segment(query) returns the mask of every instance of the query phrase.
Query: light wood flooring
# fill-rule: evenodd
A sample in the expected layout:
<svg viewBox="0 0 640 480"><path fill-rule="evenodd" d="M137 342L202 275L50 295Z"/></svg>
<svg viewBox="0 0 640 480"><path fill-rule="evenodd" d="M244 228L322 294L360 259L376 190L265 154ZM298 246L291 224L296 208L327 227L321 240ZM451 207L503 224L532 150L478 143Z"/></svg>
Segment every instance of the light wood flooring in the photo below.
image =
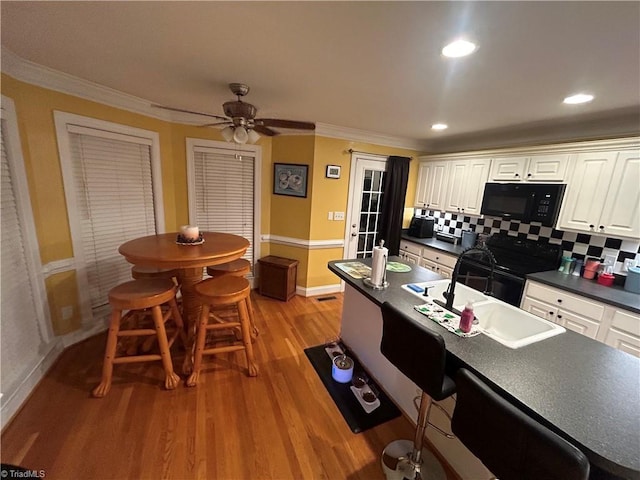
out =
<svg viewBox="0 0 640 480"><path fill-rule="evenodd" d="M374 480L384 478L379 464L383 447L392 440L413 437L413 426L403 416L360 434L352 433L303 352L304 348L322 343L328 338L338 334L343 295L327 301L296 296L287 303L254 294L253 298L257 325L261 333L254 346L260 370L257 378L246 377L244 355L240 352L208 357L197 387L187 388L183 384L173 391L164 390L160 362L115 366L113 387L104 399L90 398L90 391L99 382L106 335L91 338L66 350L38 386L24 406L2 433L1 461L46 472L46 479L209 479L213 480L286 479ZM174 346L175 365L180 366L181 348Z"/></svg>

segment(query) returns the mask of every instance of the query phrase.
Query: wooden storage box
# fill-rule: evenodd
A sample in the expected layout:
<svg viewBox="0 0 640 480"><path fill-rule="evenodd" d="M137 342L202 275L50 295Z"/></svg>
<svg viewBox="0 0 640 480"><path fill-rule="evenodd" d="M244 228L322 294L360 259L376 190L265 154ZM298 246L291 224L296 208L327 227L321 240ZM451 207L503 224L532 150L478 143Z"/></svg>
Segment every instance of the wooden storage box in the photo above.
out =
<svg viewBox="0 0 640 480"><path fill-rule="evenodd" d="M273 256L268 256L258 260L259 266L259 291L261 295L267 296L282 300L287 301L295 294L296 290L297 268L299 262L296 260Z"/></svg>

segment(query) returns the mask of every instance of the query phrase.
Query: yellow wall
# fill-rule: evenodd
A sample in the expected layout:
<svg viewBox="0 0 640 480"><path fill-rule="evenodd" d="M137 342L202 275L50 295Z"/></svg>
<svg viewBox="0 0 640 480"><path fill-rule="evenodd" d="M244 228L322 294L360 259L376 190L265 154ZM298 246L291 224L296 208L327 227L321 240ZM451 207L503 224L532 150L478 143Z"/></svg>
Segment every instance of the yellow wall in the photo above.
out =
<svg viewBox="0 0 640 480"><path fill-rule="evenodd" d="M73 258L73 252L54 123L54 111L62 111L157 132L160 140L164 211L166 230L171 231L188 222L186 155L186 138L222 140L219 130L171 123L25 83L2 74L0 91L15 102L17 118L42 264ZM344 239L344 221L327 221L327 211L346 211L350 168L349 148L384 155L418 156L418 152L311 135L283 135L272 138L262 137L258 144L262 147L260 215L260 233L292 238L305 241ZM261 242L259 256L276 255L299 260L298 285L308 288L339 283L327 269L327 261L343 257L341 248L313 249ZM75 271L59 273L48 278L46 284L54 332L58 334L68 333L81 327ZM310 165L306 199L273 194L273 162ZM413 205L417 175L417 159L411 163L406 205ZM327 164L341 165L341 178L337 180L324 178ZM75 317L63 321L60 314L61 307L74 306Z"/></svg>
<svg viewBox="0 0 640 480"><path fill-rule="evenodd" d="M388 156L392 155L413 157L410 166L409 177L405 204L410 207L414 204L418 170L418 164L417 157L419 153L415 151L332 138L316 136L315 141L313 192L314 192L310 219L311 226L309 239L314 240L337 240L344 239L346 225L345 221L328 220L328 212L342 211L346 214L348 199L349 181L351 170L351 155L349 149ZM337 279L327 268L327 261L343 258L343 251L341 248L315 249L309 251L308 275L305 287L316 287L338 283ZM339 179L328 179L325 175L327 165L341 165L341 175Z"/></svg>
<svg viewBox="0 0 640 480"><path fill-rule="evenodd" d="M179 226L188 222L186 155L186 137L222 140L218 130L170 123L32 85L14 79L2 73L0 88L2 94L14 100L15 105L41 260L44 264L73 257L73 252L54 122L54 111L66 112L153 131L159 133L163 189L163 197L166 231L176 231ZM78 295L74 272L63 272L47 279L46 284L54 332L60 334L75 330L80 326ZM269 228L271 198L270 189L263 180L261 202L261 233L269 233ZM269 172L271 163L271 140L263 137L258 144L263 146L263 172ZM75 316L63 322L59 310L65 306L74 306ZM269 245L263 245L263 254L269 251ZM265 174L262 179L269 181L270 176Z"/></svg>

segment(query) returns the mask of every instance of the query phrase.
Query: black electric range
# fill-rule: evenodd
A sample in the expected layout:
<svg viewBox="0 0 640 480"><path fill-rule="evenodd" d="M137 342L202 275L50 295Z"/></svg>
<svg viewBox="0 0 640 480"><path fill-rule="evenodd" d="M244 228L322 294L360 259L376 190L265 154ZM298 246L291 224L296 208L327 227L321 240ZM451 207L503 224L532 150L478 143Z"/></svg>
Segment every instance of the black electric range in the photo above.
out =
<svg viewBox="0 0 640 480"><path fill-rule="evenodd" d="M516 306L520 305L527 274L557 269L560 265L562 254L562 246L501 234L494 234L487 238L485 245L492 253L496 261L493 280L492 293L495 297ZM458 281L481 291L486 290L491 269L488 260L480 254L470 254L461 262Z"/></svg>

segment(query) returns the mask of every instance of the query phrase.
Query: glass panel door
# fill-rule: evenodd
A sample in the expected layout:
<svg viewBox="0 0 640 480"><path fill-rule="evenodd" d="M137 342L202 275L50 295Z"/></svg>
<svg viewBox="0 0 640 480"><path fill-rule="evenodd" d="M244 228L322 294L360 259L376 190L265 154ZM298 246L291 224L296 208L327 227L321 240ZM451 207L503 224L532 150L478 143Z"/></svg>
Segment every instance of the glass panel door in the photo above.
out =
<svg viewBox="0 0 640 480"><path fill-rule="evenodd" d="M357 158L355 169L355 181L353 187L349 227L350 231L347 258L366 258L372 256L373 247L379 243L378 234L383 193L382 188L386 165L385 160L369 160Z"/></svg>

